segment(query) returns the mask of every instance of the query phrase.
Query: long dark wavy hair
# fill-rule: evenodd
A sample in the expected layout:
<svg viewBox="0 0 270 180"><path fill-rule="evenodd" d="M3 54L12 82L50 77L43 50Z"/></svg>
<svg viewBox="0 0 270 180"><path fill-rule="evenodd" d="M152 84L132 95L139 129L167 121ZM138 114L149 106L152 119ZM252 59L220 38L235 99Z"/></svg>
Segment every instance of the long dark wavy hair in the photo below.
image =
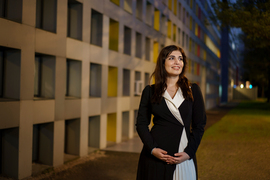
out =
<svg viewBox="0 0 270 180"><path fill-rule="evenodd" d="M186 79L185 73L187 66L187 61L186 56L182 48L178 46L174 45L170 45L165 47L161 50L157 59L157 61L155 69L150 78L154 77L155 82L155 86L154 91L152 98L152 103L160 103L162 98L163 93L164 93L167 88L167 86L166 82L168 74L165 68L165 61L168 56L175 50L180 51L183 57L183 63L184 63L181 74L179 75L179 79L177 83L177 86L181 88L183 95L184 98L188 100L192 100L193 102L193 97L191 89L191 85L187 78Z"/></svg>

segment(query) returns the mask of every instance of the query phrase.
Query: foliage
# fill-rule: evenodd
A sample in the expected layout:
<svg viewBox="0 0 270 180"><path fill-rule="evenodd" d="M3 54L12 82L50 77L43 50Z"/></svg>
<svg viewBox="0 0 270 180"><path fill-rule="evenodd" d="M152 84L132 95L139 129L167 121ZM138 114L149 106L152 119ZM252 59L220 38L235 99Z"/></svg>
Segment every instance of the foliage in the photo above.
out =
<svg viewBox="0 0 270 180"><path fill-rule="evenodd" d="M245 46L244 58L244 62L245 76L250 80L261 86L261 87L268 86L268 102L270 102L270 0L238 0L234 3L223 1L217 0L216 3L212 4L216 15L211 17L211 19L214 23L221 24L221 26L226 27L228 26L233 27L241 28L245 35L243 39Z"/></svg>

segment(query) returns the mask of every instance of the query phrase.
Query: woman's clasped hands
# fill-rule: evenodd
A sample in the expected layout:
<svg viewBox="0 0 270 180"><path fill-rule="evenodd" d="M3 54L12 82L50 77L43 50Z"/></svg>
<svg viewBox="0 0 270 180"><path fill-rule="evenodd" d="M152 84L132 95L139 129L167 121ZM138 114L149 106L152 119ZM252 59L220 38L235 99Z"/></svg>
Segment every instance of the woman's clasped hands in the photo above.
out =
<svg viewBox="0 0 270 180"><path fill-rule="evenodd" d="M159 148L154 148L152 151L152 155L153 155L157 158L167 163L168 164L179 164L191 158L189 156L187 153L183 152L175 153L174 156L168 155L166 151Z"/></svg>

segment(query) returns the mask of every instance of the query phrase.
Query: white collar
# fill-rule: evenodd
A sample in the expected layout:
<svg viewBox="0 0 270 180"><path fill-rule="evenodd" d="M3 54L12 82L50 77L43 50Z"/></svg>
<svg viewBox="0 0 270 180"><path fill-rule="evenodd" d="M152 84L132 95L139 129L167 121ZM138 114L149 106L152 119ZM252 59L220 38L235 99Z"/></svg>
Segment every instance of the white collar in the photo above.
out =
<svg viewBox="0 0 270 180"><path fill-rule="evenodd" d="M163 97L169 101L177 108L179 108L183 101L185 100L182 93L181 88L179 87L173 99L172 97L171 97L167 91L166 89L163 95Z"/></svg>

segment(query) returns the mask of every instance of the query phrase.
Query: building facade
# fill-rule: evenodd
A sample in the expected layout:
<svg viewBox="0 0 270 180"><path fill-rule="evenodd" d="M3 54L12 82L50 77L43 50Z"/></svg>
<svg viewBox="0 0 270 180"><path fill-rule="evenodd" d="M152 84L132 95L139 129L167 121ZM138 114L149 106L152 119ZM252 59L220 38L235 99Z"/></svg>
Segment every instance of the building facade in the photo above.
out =
<svg viewBox="0 0 270 180"><path fill-rule="evenodd" d="M101 149L111 145L131 138L136 135L135 124L142 89L149 83L149 79L154 69L157 56L162 47L173 44L183 47L188 58L187 76L191 82L199 83L205 100L206 108L210 109L220 103L220 45L220 33L215 26L204 24L211 10L209 0L76 0L0 0L0 170L0 175L12 177L20 179L31 176L36 166L41 165L52 167L62 165L65 161L78 156L84 156L96 149Z"/></svg>

